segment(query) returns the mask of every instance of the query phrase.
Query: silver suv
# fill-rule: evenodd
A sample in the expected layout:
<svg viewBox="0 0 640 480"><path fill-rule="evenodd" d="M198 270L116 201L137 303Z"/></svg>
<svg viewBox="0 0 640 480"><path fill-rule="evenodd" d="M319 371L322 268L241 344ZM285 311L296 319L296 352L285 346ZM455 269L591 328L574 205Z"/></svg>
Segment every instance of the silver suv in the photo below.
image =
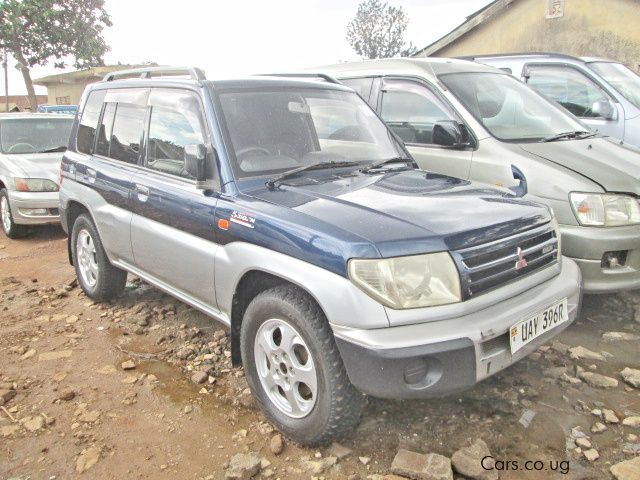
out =
<svg viewBox="0 0 640 480"><path fill-rule="evenodd" d="M507 71L544 95L548 98L557 102L595 131L608 135L635 146L640 146L640 76L622 64L612 60L587 57L575 57L567 55L551 53L538 54L488 55L467 58Z"/></svg>
<svg viewBox="0 0 640 480"><path fill-rule="evenodd" d="M564 254L576 260L583 272L585 293L600 293L640 288L640 208L640 155L635 147L626 147L588 130L578 119L502 70L469 61L433 58L429 59L393 59L341 64L317 68L321 72L333 76L360 93L405 143L421 169L511 188L518 195L545 203L554 209L561 227Z"/></svg>

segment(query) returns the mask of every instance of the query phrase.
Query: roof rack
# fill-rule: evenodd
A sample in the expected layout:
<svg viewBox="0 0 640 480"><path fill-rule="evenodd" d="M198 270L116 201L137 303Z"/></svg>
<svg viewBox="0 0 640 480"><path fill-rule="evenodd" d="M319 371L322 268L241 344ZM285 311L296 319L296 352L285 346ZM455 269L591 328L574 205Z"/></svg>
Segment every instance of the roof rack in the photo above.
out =
<svg viewBox="0 0 640 480"><path fill-rule="evenodd" d="M340 81L331 76L327 74L322 73L302 72L300 73L283 73L261 74L257 74L257 76L268 76L281 77L304 78L315 78L326 81L326 82L341 85L343 84Z"/></svg>
<svg viewBox="0 0 640 480"><path fill-rule="evenodd" d="M536 51L532 52L521 52L505 53L485 54L458 56L452 58L464 60L474 60L480 58L496 58L518 56L537 56L556 57L568 59L579 60L579 57L571 55L561 53L551 52L544 52Z"/></svg>
<svg viewBox="0 0 640 480"><path fill-rule="evenodd" d="M139 78L146 79L152 78L154 76L189 75L192 80L199 81L206 80L206 75L203 70L195 67L143 67L145 68L140 68L115 71L107 74L103 79L104 82L112 81L121 77L132 77L137 75Z"/></svg>

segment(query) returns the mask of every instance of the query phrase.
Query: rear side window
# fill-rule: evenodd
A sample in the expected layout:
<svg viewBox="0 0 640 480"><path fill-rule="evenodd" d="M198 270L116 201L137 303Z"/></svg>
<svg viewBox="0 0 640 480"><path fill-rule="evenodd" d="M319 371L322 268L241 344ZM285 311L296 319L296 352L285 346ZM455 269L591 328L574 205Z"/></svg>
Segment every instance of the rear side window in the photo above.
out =
<svg viewBox="0 0 640 480"><path fill-rule="evenodd" d="M98 130L98 135L96 149L96 154L105 156L109 156L109 148L113 125L116 107L116 103L106 103L100 126Z"/></svg>
<svg viewBox="0 0 640 480"><path fill-rule="evenodd" d="M140 149L144 128L144 123L146 112L146 107L139 105L118 103L116 107L115 116L113 123L110 146L109 156L114 159L133 164L139 163Z"/></svg>
<svg viewBox="0 0 640 480"><path fill-rule="evenodd" d="M171 92L159 90L152 91L150 99L151 110L145 166L150 169L185 178L194 178L185 170L184 149L186 145L205 144L199 101L196 96L186 92Z"/></svg>
<svg viewBox="0 0 640 480"><path fill-rule="evenodd" d="M104 90L98 90L90 93L83 110L77 134L77 151L92 155L95 142L95 134L106 91Z"/></svg>

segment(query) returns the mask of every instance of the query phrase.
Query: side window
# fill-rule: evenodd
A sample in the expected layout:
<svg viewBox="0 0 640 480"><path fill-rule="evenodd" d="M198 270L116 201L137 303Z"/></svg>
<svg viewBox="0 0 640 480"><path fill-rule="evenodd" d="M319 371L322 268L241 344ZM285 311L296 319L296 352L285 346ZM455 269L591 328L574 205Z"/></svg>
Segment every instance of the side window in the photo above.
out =
<svg viewBox="0 0 640 480"><path fill-rule="evenodd" d="M351 88L357 92L363 99L369 103L372 84L373 84L373 78L354 78L352 79L344 79L340 80L343 84Z"/></svg>
<svg viewBox="0 0 640 480"><path fill-rule="evenodd" d="M389 126L405 143L414 144L433 144L432 138L433 128L436 123L443 120L455 120L454 116L440 99L429 89L415 82L398 80L386 80L383 89L381 117Z"/></svg>
<svg viewBox="0 0 640 480"><path fill-rule="evenodd" d="M150 99L151 111L145 162L146 167L153 170L186 178L194 178L186 171L184 156L184 146L205 143L203 132L202 119L199 102L196 96L186 92L171 92L158 90L152 91Z"/></svg>
<svg viewBox="0 0 640 480"><path fill-rule="evenodd" d="M557 102L573 114L583 118L595 118L599 115L593 112L593 106L595 102L609 100L608 96L595 84L587 77L575 69L561 66L529 66L527 72L527 84L548 98Z"/></svg>
<svg viewBox="0 0 640 480"><path fill-rule="evenodd" d="M106 103L101 123L98 130L96 149L96 154L109 157L109 148L113 125L114 118L116 107L116 103Z"/></svg>
<svg viewBox="0 0 640 480"><path fill-rule="evenodd" d="M95 141L95 134L106 91L104 90L98 90L90 93L83 110L78 130L76 142L78 151L87 154L92 154Z"/></svg>
<svg viewBox="0 0 640 480"><path fill-rule="evenodd" d="M123 103L118 103L116 107L115 116L113 123L110 145L109 156L114 159L133 164L138 163L140 152L140 145L143 134L146 111L146 107L139 105Z"/></svg>

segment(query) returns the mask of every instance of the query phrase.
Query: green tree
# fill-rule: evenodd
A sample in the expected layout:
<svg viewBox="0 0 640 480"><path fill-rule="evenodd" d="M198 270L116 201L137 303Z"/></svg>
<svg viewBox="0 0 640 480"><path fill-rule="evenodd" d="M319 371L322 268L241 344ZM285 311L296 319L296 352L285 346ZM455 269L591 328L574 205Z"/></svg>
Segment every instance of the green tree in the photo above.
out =
<svg viewBox="0 0 640 480"><path fill-rule="evenodd" d="M355 51L364 58L372 59L379 58L388 58L400 55L405 56L411 55L416 49L411 43L405 43L404 34L409 21L408 17L403 8L390 6L385 2L378 0L365 0L358 5L357 13L347 26L347 40Z"/></svg>
<svg viewBox="0 0 640 480"><path fill-rule="evenodd" d="M37 106L35 93L29 69L36 65L46 65L52 58L56 68L65 68L64 58L73 58L73 66L79 69L103 64L103 57L108 48L102 36L104 28L112 25L110 18L104 8L104 0L0 0L0 48L5 49L18 63L27 89L32 112Z"/></svg>

